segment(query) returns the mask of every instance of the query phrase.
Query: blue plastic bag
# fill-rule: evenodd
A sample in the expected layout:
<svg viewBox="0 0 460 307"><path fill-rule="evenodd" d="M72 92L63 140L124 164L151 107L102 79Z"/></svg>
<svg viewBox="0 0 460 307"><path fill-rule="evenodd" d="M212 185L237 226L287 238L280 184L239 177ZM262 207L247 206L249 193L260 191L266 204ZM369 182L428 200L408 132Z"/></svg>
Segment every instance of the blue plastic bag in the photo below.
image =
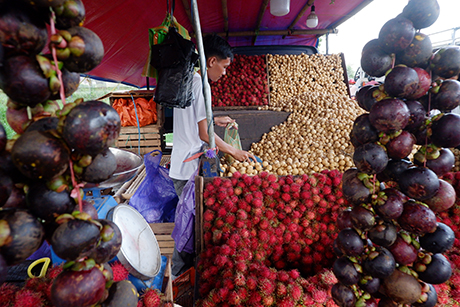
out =
<svg viewBox="0 0 460 307"><path fill-rule="evenodd" d="M198 174L198 168L185 185L177 205L176 214L175 225L171 235L175 242L176 249L180 252L184 251L188 253L193 253L195 250L195 212L195 178Z"/></svg>
<svg viewBox="0 0 460 307"><path fill-rule="evenodd" d="M153 151L144 155L144 161L146 173L146 176L130 199L129 204L134 208L145 218L148 223L153 223L174 222L176 207L179 199L175 191L173 182L170 178L168 169L159 165L162 157L162 152L158 150ZM154 152L159 152L155 157L150 154Z"/></svg>

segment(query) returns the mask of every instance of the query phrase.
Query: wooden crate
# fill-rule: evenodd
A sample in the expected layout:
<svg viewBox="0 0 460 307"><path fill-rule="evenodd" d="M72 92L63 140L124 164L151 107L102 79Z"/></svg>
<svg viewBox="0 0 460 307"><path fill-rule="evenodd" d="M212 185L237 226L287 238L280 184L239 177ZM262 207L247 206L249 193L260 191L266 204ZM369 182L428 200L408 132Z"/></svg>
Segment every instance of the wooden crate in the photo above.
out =
<svg viewBox="0 0 460 307"><path fill-rule="evenodd" d="M164 146L163 133L163 128L156 124L151 124L140 128L132 126L125 127L121 127L119 137L116 143L116 147L134 152L143 155L157 149L163 151Z"/></svg>
<svg viewBox="0 0 460 307"><path fill-rule="evenodd" d="M167 256L172 256L174 248L174 241L172 237L171 238L171 234L174 228L174 223L149 223L150 228L151 228L154 233L159 245L161 254Z"/></svg>

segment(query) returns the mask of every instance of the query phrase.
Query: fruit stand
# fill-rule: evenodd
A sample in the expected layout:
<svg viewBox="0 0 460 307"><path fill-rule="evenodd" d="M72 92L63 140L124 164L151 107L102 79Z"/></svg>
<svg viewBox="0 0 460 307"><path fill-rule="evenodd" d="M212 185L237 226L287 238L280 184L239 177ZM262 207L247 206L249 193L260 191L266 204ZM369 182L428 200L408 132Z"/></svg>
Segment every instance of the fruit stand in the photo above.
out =
<svg viewBox="0 0 460 307"><path fill-rule="evenodd" d="M221 160L222 177L195 177L195 242L196 267L171 282L170 261L162 267L167 278L156 288L150 286L158 276L160 257L141 256L147 249L158 248L163 256L172 254L172 223L148 224L138 212L124 203L102 217L84 195L84 187L101 185L117 176L118 163L110 147L137 156L162 148L164 115L161 105L154 106L156 119L141 126L139 113L135 117L137 124L123 125L123 110L118 113L114 106L118 103L134 106L153 102L154 91L109 93L110 105L99 101L65 101L76 88L74 74L85 73L97 67L104 55L102 43L95 33L81 25L84 15L80 1L65 4L80 12L70 20L50 3L41 4L57 14L39 26L26 22L34 31L21 33L34 43L18 46L1 42L2 89L11 98L8 111L27 113L24 122L16 127L17 137L9 140L0 124L0 306L170 306L175 302L185 306L458 306L459 295L460 177L458 148L460 144L460 116L450 112L460 104L460 47L448 47L435 52L417 43L427 40L419 31L436 21L439 10L436 0L410 0L403 12L384 26L378 39L369 42L362 54L363 68L369 75L386 76L384 84L362 88L351 100L343 55L311 52L291 52L269 48L246 48L237 54L226 76L212 86L215 115L229 115L237 120L243 148L252 151L261 161L244 162ZM22 264L44 245L45 240L64 265L45 264L38 277L30 272L20 286L3 281L9 269ZM145 167L135 165L137 175L125 182L113 197L119 202L129 200L146 174ZM44 11L33 6L30 11L1 2L11 16L34 13L40 15ZM142 257L154 261L158 269L153 275L142 276ZM127 242L137 261L123 263ZM47 27L50 31L50 55L38 55L48 40ZM21 42L9 28L0 27L16 42ZM23 77L17 68L22 67L35 82ZM115 214L124 208L131 213ZM306 9L314 3L307 0ZM62 100L61 107L53 99Z"/></svg>

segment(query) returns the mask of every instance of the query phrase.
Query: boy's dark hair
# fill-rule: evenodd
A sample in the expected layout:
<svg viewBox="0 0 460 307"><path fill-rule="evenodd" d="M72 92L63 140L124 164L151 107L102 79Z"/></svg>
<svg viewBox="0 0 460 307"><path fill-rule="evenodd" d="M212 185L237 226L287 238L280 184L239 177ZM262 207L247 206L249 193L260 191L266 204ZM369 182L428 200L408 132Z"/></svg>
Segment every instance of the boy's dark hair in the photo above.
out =
<svg viewBox="0 0 460 307"><path fill-rule="evenodd" d="M233 62L233 53L232 49L233 49L227 41L221 37L215 34L209 34L204 37L203 41L203 45L206 59L211 58L209 57L215 56L220 59L225 59L230 58Z"/></svg>

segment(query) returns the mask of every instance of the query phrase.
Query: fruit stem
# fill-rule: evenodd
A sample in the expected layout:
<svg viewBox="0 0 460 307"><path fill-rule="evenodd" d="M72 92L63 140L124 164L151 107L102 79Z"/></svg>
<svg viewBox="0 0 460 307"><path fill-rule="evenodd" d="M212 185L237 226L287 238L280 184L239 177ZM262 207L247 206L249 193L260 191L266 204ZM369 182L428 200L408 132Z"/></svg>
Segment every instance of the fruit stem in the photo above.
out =
<svg viewBox="0 0 460 307"><path fill-rule="evenodd" d="M58 66L58 61L57 57L56 48L54 44L50 44L56 72L60 85L60 89L59 89L61 101L62 101L63 105L65 105L65 97L64 86L62 77L62 73ZM57 34L56 33L55 24L54 19L55 21L55 13L52 9L51 12L50 23L50 27L51 35Z"/></svg>
<svg viewBox="0 0 460 307"><path fill-rule="evenodd" d="M82 184L77 184L73 168L73 163L71 159L69 159L69 166L71 174L71 177L73 189L71 193L71 197L72 195L72 194L78 195L78 199L79 211L83 213L83 209L82 198L79 192L80 186L82 186Z"/></svg>

